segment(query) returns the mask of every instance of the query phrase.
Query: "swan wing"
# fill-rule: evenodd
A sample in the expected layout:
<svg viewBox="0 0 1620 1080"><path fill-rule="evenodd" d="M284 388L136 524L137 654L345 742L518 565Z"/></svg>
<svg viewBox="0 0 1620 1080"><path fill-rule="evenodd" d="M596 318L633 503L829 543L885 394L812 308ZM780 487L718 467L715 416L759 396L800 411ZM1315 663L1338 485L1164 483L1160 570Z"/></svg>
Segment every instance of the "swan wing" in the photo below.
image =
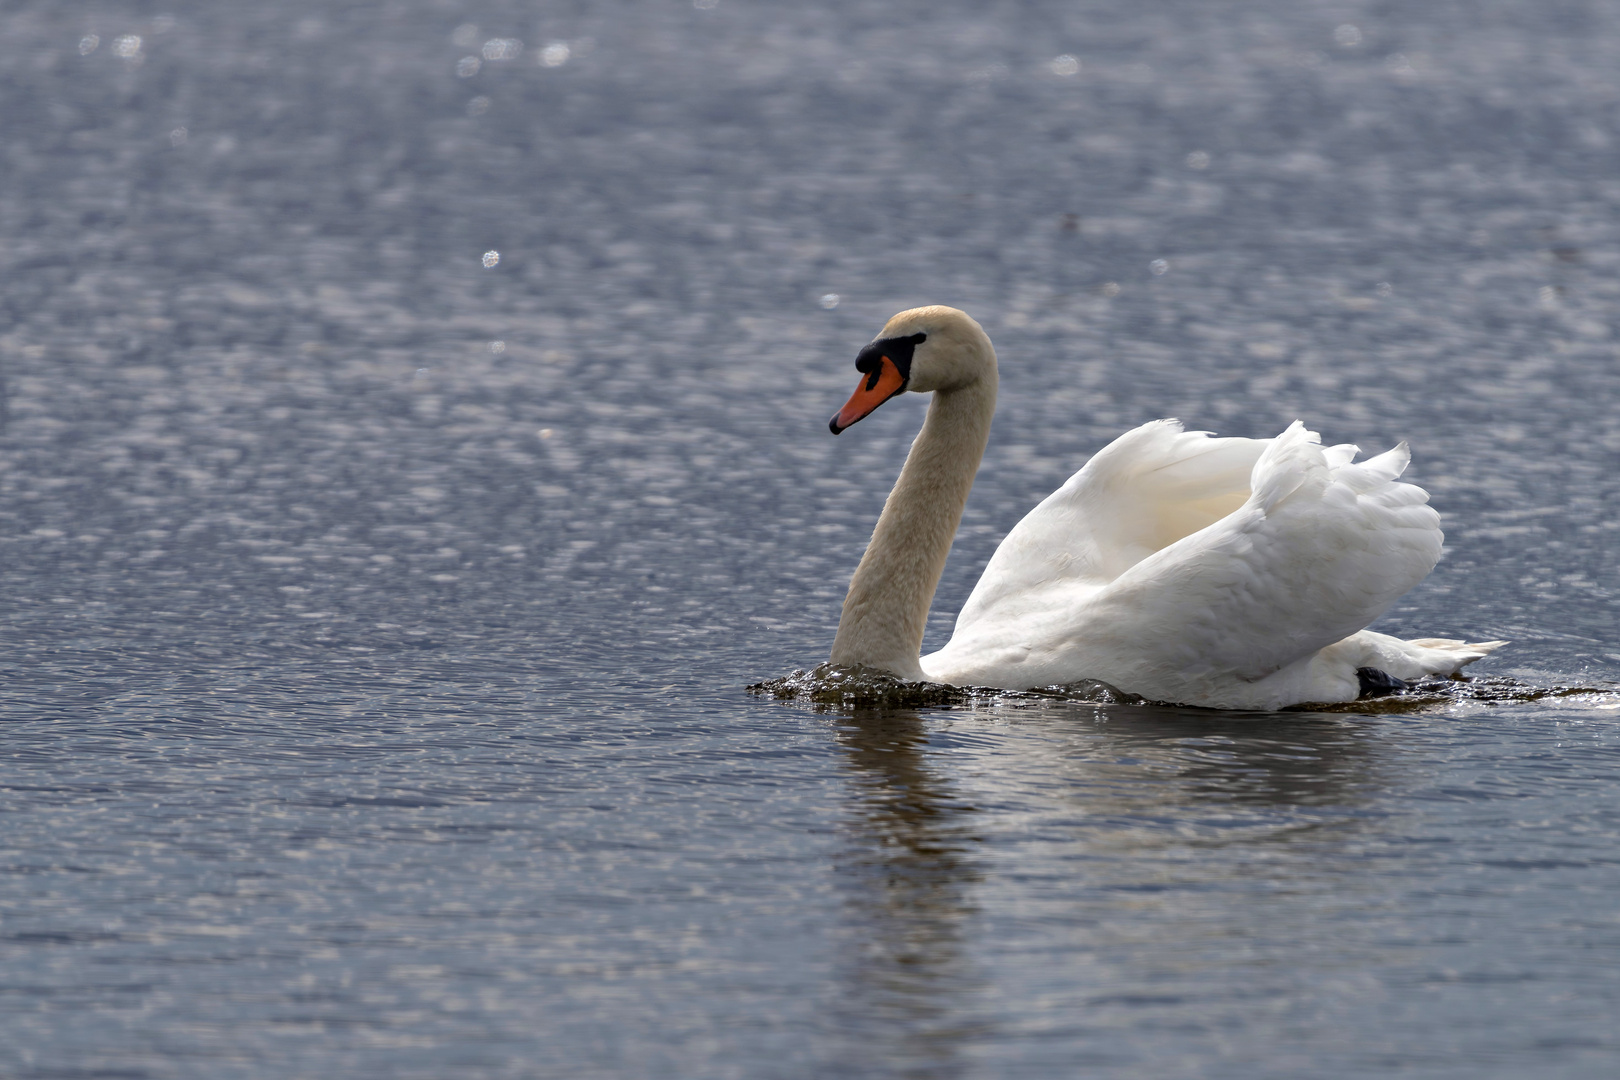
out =
<svg viewBox="0 0 1620 1080"><path fill-rule="evenodd" d="M1317 436L1297 421L1266 448L1254 466L1251 495L1236 512L1136 563L1096 597L1102 619L1130 612L1129 620L1159 642L1142 654L1183 673L1256 680L1363 629L1428 574L1438 560L1444 536L1424 489L1397 481L1411 458L1405 443L1356 465L1346 447L1321 448Z"/></svg>
<svg viewBox="0 0 1620 1080"><path fill-rule="evenodd" d="M1100 588L1149 555L1237 510L1249 496L1253 468L1271 440L1211 437L1207 432L1186 432L1175 419L1147 423L1115 439L1019 522L999 545L958 618L958 632L983 618L1014 614L1031 600L1058 589L1071 596Z"/></svg>
<svg viewBox="0 0 1620 1080"><path fill-rule="evenodd" d="M1258 680L1363 628L1433 569L1444 537L1424 490L1396 481L1410 459L1406 444L1356 465L1353 446L1326 447L1298 421L1274 440L1214 440L1163 422L1126 433L1011 532L966 607L950 644L937 656L964 670L982 661L993 684L1030 686L1097 677L1138 693L1170 700L1199 700L1215 682ZM1151 541L1220 511L1231 510L1151 551ZM1116 512L1114 521L1083 525L1077 514ZM1056 544L1058 557L1030 550L1042 541ZM1121 447L1131 451L1094 469L1107 453ZM1240 484L1232 479L1246 455L1251 465ZM1061 525L1075 522L1065 546ZM1142 490L1116 490L1127 479Z"/></svg>

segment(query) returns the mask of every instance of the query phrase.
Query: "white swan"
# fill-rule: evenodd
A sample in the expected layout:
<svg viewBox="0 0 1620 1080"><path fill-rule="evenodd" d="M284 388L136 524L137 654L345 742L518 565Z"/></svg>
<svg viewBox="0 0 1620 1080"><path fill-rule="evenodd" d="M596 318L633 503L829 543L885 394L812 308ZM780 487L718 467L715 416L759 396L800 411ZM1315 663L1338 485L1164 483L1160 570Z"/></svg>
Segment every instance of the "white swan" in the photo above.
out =
<svg viewBox="0 0 1620 1080"><path fill-rule="evenodd" d="M997 390L996 353L982 328L962 311L937 305L900 312L857 357L863 381L829 426L835 435L903 391L934 393L930 408L851 582L829 661L839 667L866 666L909 679L1020 690L1093 678L1153 700L1220 708L1273 709L1296 703L1353 701L1380 672L1401 680L1454 672L1505 643L1428 639L1405 641L1363 629L1435 566L1444 537L1423 489L1396 481L1410 459L1406 443L1357 465L1354 445L1326 447L1297 421L1275 439L1213 438L1169 419L1148 423L1117 438L1025 517L1002 541L958 617L952 640L940 651L919 657L927 613L988 438Z"/></svg>

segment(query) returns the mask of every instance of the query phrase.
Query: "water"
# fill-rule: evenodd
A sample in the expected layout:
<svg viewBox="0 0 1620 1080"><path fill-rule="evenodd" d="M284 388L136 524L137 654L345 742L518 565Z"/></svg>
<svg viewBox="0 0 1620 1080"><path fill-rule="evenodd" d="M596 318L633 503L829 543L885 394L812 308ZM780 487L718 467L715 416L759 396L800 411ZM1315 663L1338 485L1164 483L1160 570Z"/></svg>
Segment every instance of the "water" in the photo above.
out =
<svg viewBox="0 0 1620 1080"><path fill-rule="evenodd" d="M1609 1077L1619 1061L1620 650L1615 632L1620 360L1620 18L1609 4L824 4L815 6L456 3L76 5L15 0L0 11L1 607L0 1072L17 1077L1294 1076ZM1294 418L1373 453L1405 437L1449 532L1446 561L1378 625L1389 632L1514 639L1482 672L1592 693L1502 704L1464 700L1394 713L1243 716L1077 702L988 701L953 709L823 712L748 695L745 685L823 660L845 585L917 424L921 402L895 402L836 440L824 423L854 384L853 354L895 310L927 301L963 306L986 325L1003 358L998 423L929 627L936 648L1001 533L1115 433L1161 415L1229 435L1272 436Z"/></svg>

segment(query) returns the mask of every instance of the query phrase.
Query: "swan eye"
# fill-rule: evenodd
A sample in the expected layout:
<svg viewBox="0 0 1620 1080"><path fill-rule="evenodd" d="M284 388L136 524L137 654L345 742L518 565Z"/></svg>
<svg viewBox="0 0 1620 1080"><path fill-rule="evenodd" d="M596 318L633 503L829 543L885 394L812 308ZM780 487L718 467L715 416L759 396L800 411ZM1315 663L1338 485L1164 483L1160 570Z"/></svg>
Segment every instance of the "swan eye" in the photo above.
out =
<svg viewBox="0 0 1620 1080"><path fill-rule="evenodd" d="M862 348L857 357L855 366L859 372L873 376L867 388L873 389L884 358L890 360L905 379L909 380L911 364L915 347L927 340L927 335L920 332L910 336L877 340Z"/></svg>

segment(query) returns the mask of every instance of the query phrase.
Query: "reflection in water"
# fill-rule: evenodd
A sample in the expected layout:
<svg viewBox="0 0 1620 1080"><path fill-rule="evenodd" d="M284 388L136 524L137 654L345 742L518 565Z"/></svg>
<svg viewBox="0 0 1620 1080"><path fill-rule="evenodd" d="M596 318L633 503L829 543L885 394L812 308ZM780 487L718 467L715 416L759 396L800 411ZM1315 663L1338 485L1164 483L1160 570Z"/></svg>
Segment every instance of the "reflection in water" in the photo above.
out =
<svg viewBox="0 0 1620 1080"><path fill-rule="evenodd" d="M965 1041L983 1034L962 1020L962 1005L980 983L964 950L966 929L974 912L970 889L982 875L973 858L975 808L958 796L951 781L927 760L928 733L923 717L911 710L857 710L837 732L854 775L854 799L849 817L853 844L839 876L849 889L849 955L845 963L847 1024L869 1065L874 1046L905 1075L948 1077L964 1070L958 1053Z"/></svg>
<svg viewBox="0 0 1620 1080"><path fill-rule="evenodd" d="M1357 808L1381 786L1372 765L1375 732L1347 717L1307 714L1247 716L1167 708L1049 704L1034 709L995 707L925 713L902 710L856 711L837 730L853 774L850 851L838 877L846 895L849 953L843 965L845 1024L865 1062L916 1076L958 1076L993 1030L1029 1035L1057 1023L1072 1035L1147 1020L1165 1010L1220 1007L1205 998L1211 971L1246 967L1276 927L1262 900L1251 906L1209 902L1236 889L1323 895L1303 908L1326 916L1354 893L1337 872L1346 842L1364 822ZM1041 925L1040 964L996 971L974 942L1002 938L1018 926ZM1006 995L1047 999L1052 1009L1040 1016L996 1017L996 1000ZM1023 867L1018 880L992 875L983 859L991 850ZM1146 918L1157 926L1152 950L1128 928Z"/></svg>
<svg viewBox="0 0 1620 1080"><path fill-rule="evenodd" d="M1385 787L1377 733L1349 718L1316 714L1238 716L1198 710L1124 706L1068 707L1016 725L1015 737L1002 739L994 752L975 758L975 797L1003 811L980 827L998 846L1016 845L1025 856L1064 865L1049 900L1058 918L1089 905L1096 916L1109 919L1112 891L1150 889L1168 914L1186 904L1202 909L1209 890L1224 890L1264 866L1263 876L1279 887L1296 888L1300 879L1323 881L1368 821L1361 809ZM1240 937L1258 930L1242 915L1225 931Z"/></svg>
<svg viewBox="0 0 1620 1080"><path fill-rule="evenodd" d="M1139 761L1153 769L1157 779L1173 776L1177 783L1137 789L1136 798L1166 799L1179 804L1223 802L1254 807L1272 806L1285 808L1341 806L1360 801L1372 779L1368 767L1371 730L1344 716L1304 713L1246 715L1165 707L1116 706L1106 709L1075 710L1092 734L1083 752L1064 755L1069 762L1086 764L1076 779L1084 783L1095 779L1094 768L1127 764L1134 779L1144 779L1133 766Z"/></svg>

